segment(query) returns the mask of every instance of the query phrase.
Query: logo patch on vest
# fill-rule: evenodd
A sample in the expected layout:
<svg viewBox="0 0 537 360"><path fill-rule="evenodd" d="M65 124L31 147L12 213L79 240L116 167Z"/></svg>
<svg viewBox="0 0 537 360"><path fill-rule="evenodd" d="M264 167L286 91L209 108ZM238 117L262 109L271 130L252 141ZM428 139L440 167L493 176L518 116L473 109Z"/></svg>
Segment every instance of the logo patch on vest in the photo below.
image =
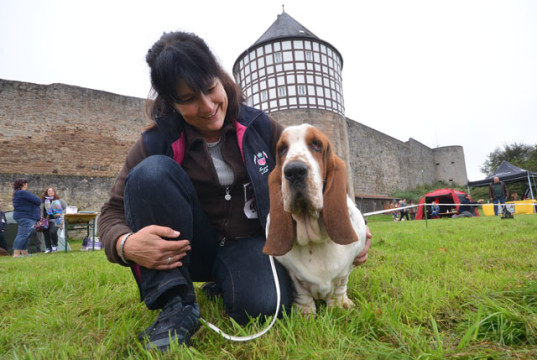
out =
<svg viewBox="0 0 537 360"><path fill-rule="evenodd" d="M258 153L254 155L254 164L258 165L260 174L266 174L269 170L267 163L267 159L268 157L265 152L258 152Z"/></svg>

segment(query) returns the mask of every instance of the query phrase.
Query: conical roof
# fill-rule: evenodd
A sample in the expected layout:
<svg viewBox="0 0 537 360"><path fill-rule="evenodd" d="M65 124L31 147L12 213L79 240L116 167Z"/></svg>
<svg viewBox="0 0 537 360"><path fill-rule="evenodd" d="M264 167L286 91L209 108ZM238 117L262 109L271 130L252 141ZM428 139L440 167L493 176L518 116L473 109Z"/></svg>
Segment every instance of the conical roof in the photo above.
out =
<svg viewBox="0 0 537 360"><path fill-rule="evenodd" d="M288 38L290 37L294 38L299 37L311 38L319 40L319 38L293 18L284 11L282 14L278 15L277 19L253 45L254 46L276 39Z"/></svg>
<svg viewBox="0 0 537 360"><path fill-rule="evenodd" d="M233 66L234 73L236 72L241 58L247 54L251 50L270 42L285 39L293 39L302 38L311 39L328 46L336 52L341 62L341 67L343 67L343 59L338 50L329 43L319 38L309 30L285 12L284 10L280 15L278 15L276 20L254 44L253 44L238 57Z"/></svg>

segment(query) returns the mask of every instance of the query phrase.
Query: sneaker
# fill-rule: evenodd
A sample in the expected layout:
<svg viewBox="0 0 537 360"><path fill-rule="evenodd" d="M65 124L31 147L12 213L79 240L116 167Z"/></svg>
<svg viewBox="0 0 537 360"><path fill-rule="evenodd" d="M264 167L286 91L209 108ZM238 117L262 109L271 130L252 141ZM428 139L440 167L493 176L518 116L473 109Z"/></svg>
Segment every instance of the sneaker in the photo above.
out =
<svg viewBox="0 0 537 360"><path fill-rule="evenodd" d="M45 250L45 254L51 253L52 251L52 249L48 248Z"/></svg>
<svg viewBox="0 0 537 360"><path fill-rule="evenodd" d="M162 352L166 352L169 349L171 341L177 341L179 345L184 344L189 347L191 337L199 327L200 310L197 303L183 304L181 297L174 297L166 304L153 324L137 337L141 340L146 337L150 340L146 345L147 350L156 349Z"/></svg>
<svg viewBox="0 0 537 360"><path fill-rule="evenodd" d="M53 254L55 252L57 252L57 246L52 246L52 250Z"/></svg>

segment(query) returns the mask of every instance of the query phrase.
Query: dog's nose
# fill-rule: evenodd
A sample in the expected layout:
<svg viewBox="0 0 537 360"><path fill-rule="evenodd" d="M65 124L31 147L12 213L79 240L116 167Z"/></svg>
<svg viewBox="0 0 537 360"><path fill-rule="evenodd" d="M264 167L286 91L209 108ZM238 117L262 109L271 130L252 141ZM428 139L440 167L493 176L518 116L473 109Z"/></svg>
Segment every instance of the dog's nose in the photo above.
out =
<svg viewBox="0 0 537 360"><path fill-rule="evenodd" d="M307 164L301 161L292 161L285 166L284 172L285 178L293 184L299 183L303 182L307 175L308 171Z"/></svg>

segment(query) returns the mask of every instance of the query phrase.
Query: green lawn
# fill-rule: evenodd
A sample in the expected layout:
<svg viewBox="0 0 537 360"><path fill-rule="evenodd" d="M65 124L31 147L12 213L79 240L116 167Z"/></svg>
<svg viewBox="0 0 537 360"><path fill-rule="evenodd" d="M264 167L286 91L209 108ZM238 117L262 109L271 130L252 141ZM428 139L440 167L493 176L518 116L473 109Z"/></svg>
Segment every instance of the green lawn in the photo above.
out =
<svg viewBox="0 0 537 360"><path fill-rule="evenodd" d="M368 262L352 272L348 294L357 306L349 311L321 306L316 319L306 318L294 313L276 322L275 326L261 338L249 342L235 343L224 339L203 326L193 338L191 348L174 348L166 355L145 351L135 336L152 322L158 313L148 311L139 301L136 285L128 269L107 262L103 251L80 252L80 241L71 242L74 251L17 259L0 257L0 359L126 359L246 359L536 359L537 352L537 215L518 215L512 220L490 217L393 222L388 214L369 218L369 224L374 236ZM267 323L254 321L245 329L237 328L225 317L221 303L209 301L200 294L199 299L203 317L231 334L242 335L254 333L264 328Z"/></svg>

